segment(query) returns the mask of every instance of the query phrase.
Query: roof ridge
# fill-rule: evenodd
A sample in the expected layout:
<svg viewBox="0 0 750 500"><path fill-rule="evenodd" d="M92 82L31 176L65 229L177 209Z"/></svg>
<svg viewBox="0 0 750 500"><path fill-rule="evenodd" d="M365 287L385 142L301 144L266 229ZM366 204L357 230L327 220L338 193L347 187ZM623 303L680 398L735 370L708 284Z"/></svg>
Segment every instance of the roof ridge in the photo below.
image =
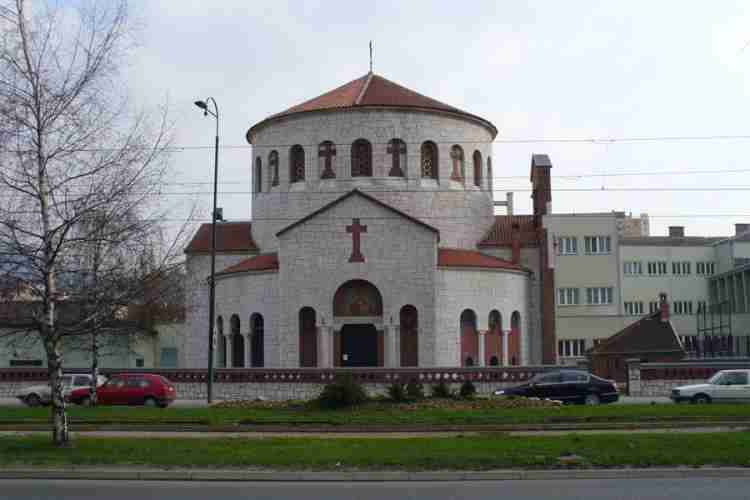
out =
<svg viewBox="0 0 750 500"><path fill-rule="evenodd" d="M355 100L353 105L360 105L361 101L363 98L372 80L374 74L371 70L366 76L367 76L367 78L361 89L359 94Z"/></svg>

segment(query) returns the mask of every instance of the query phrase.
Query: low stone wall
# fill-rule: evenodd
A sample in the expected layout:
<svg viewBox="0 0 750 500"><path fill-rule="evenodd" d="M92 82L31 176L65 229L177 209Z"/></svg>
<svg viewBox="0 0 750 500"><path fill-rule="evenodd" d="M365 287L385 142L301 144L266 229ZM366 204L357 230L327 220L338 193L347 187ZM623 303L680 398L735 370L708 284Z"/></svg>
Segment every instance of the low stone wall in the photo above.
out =
<svg viewBox="0 0 750 500"><path fill-rule="evenodd" d="M486 368L372 369L260 369L226 369L216 370L212 389L214 400L232 399L305 400L316 398L325 386L341 374L349 374L358 382L362 384L371 396L386 394L388 386L397 381L405 383L413 379L422 383L426 394L430 394L432 386L444 380L452 390L458 391L463 381L472 380L479 394L489 394L498 389L517 385L541 372L560 368L556 366L530 366L526 367ZM162 375L173 383L177 392L177 399L206 399L207 370L143 370L102 370L102 374L123 373L152 373ZM0 398L12 397L23 387L45 383L47 375L45 370L0 369Z"/></svg>
<svg viewBox="0 0 750 500"><path fill-rule="evenodd" d="M750 359L723 360L719 361L705 360L689 360L671 363L641 363L638 359L628 360L628 395L638 397L669 397L672 388L679 386L703 383L717 372L721 370L734 369L750 369Z"/></svg>

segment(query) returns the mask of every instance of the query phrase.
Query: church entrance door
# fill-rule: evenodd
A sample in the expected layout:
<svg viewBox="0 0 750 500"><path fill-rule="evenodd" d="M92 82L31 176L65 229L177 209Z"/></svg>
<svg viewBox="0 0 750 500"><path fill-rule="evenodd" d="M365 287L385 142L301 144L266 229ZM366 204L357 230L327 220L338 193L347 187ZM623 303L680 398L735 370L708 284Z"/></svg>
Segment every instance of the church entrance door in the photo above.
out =
<svg viewBox="0 0 750 500"><path fill-rule="evenodd" d="M341 354L340 366L345 367L373 367L378 366L378 332L374 325L370 324L347 324L342 327L340 334L341 338L340 350Z"/></svg>

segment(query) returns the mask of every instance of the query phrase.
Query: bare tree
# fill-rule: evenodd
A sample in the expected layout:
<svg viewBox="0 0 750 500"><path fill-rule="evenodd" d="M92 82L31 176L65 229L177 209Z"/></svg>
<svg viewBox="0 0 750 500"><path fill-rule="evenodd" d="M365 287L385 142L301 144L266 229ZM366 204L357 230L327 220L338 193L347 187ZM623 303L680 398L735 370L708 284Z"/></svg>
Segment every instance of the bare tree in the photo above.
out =
<svg viewBox="0 0 750 500"><path fill-rule="evenodd" d="M3 45L0 49L0 250L17 258L26 269L23 279L35 300L21 327L38 335L44 346L52 390L53 442L63 447L70 440L61 384L63 363L61 347L62 339L107 329L143 291L144 283L168 269L177 257L180 244L153 246L159 234L157 222L163 217L156 202L166 174L169 131L165 112L155 118L146 112L133 113L121 89L119 72L131 41L126 1L60 3L52 5L33 3L33 12L24 0L16 0L4 13ZM142 256L144 249L159 254L148 273L130 264ZM99 244L104 250L93 279L87 252Z"/></svg>

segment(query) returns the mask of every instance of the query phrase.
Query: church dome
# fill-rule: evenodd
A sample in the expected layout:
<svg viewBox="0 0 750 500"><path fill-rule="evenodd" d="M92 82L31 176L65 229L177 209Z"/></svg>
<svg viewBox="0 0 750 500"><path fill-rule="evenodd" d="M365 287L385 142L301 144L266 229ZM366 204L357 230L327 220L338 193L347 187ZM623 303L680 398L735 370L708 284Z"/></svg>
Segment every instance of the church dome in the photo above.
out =
<svg viewBox="0 0 750 500"><path fill-rule="evenodd" d="M265 126L281 119L295 115L336 110L374 108L394 108L418 111L436 112L459 116L478 122L489 130L494 140L498 132L496 127L489 121L477 116L418 93L371 72L319 96L289 108L284 111L270 116L251 127L248 131L246 137L249 143L253 144L253 138L256 131Z"/></svg>

